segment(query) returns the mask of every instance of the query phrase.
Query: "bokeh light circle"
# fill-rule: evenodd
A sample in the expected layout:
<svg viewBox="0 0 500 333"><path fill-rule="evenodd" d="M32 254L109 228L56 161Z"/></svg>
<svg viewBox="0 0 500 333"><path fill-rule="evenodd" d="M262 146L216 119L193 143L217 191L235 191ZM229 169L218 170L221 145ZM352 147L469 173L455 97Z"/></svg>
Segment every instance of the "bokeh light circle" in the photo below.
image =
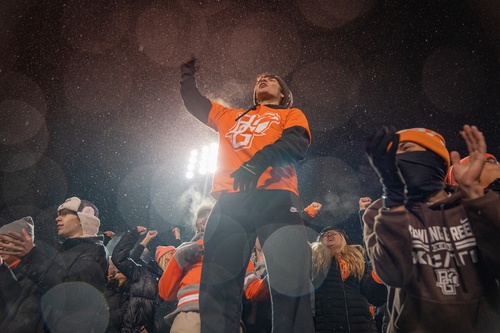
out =
<svg viewBox="0 0 500 333"><path fill-rule="evenodd" d="M0 101L9 100L19 100L29 105L37 110L41 114L45 116L47 109L46 99L43 91L35 82L24 75L16 72L4 72L0 77Z"/></svg>
<svg viewBox="0 0 500 333"><path fill-rule="evenodd" d="M355 107L359 102L359 92L361 81L360 75L352 71L346 66L341 63L334 61L317 61L309 63L297 70L293 77L292 84L297 101L309 105L310 110L303 110L306 114L311 128L321 131L326 131L342 125L349 120Z"/></svg>
<svg viewBox="0 0 500 333"><path fill-rule="evenodd" d="M340 27L348 23L370 11L374 6L376 2L375 0L359 0L355 1L347 0L337 0L333 1L329 0L295 0L296 5L303 14L306 19L314 25L322 28L331 29Z"/></svg>
<svg viewBox="0 0 500 333"><path fill-rule="evenodd" d="M311 285L307 283L298 283L297 279L292 279L291 276L297 276L297 263L304 263L306 259L304 256L310 256L310 251L309 246L306 240L306 235L303 226L284 226L273 233L266 241L262 248L267 263L271 262L275 267L271 271L268 265L270 283L272 288L282 294L294 297L299 296L306 295L311 292ZM283 257L286 253L287 258L294 258L297 260L292 263L283 261ZM303 281L309 281L309 276L305 276Z"/></svg>
<svg viewBox="0 0 500 333"><path fill-rule="evenodd" d="M45 123L44 116L35 108L20 100L12 100L8 99L0 102L0 113L2 116L2 120L0 123L0 144L10 145L24 141L34 136Z"/></svg>
<svg viewBox="0 0 500 333"><path fill-rule="evenodd" d="M47 200L62 201L62 196L66 193L67 187L67 181L66 176L60 165L53 160L44 156L31 166L14 172L5 173L1 180L0 192L3 202L13 202L20 199L23 203L37 204L41 204Z"/></svg>
<svg viewBox="0 0 500 333"><path fill-rule="evenodd" d="M324 215L328 215L332 223L339 223L347 219L357 208L361 186L358 173L342 160L334 157L318 157L309 160L302 164L299 170L301 179L300 188L301 199L307 203L314 201L319 201L323 206L321 213ZM322 194L320 198L317 197L318 193ZM335 177L332 177L332 173L335 173Z"/></svg>
<svg viewBox="0 0 500 333"><path fill-rule="evenodd" d="M66 40L76 48L85 51L97 53L111 48L117 45L124 36L129 27L130 21L130 10L126 1L122 0L105 1L99 2L88 0L70 0L65 4L63 18L62 32Z"/></svg>
<svg viewBox="0 0 500 333"><path fill-rule="evenodd" d="M163 66L179 66L182 61L186 61L194 54L198 54L206 40L207 32L207 28L204 17L194 16L189 12L185 12L174 7L170 4L162 4L156 3L144 11L138 20L136 30L136 36L140 51L144 52L150 59Z"/></svg>
<svg viewBox="0 0 500 333"><path fill-rule="evenodd" d="M68 329L80 332L80 329L89 328L88 332L101 333L105 332L108 324L109 316L107 303L102 293L89 284L82 282L66 282L55 286L43 295L41 301L44 315L49 314L45 318L46 323L51 332L58 333L68 332ZM80 327L73 327L76 325Z"/></svg>
<svg viewBox="0 0 500 333"><path fill-rule="evenodd" d="M489 76L479 60L475 57L473 53L464 49L460 49L449 47L445 47L435 51L427 58L423 68L422 79L422 84L426 95L433 104L446 112L463 114L477 111L485 100L486 95L490 90Z"/></svg>
<svg viewBox="0 0 500 333"><path fill-rule="evenodd" d="M249 73L254 77L258 74L265 72L269 72L284 77L293 69L300 55L300 51L301 43L295 26L291 20L277 14L269 13L261 13L252 15L233 30L230 38L228 50L239 72L244 73Z"/></svg>
<svg viewBox="0 0 500 333"><path fill-rule="evenodd" d="M232 0L203 1L195 0L176 0L178 4L188 12L195 13L200 16L205 16L214 15L222 11L227 8L232 4Z"/></svg>
<svg viewBox="0 0 500 333"><path fill-rule="evenodd" d="M132 84L132 76L128 67L124 66L120 63L121 60L109 55L78 54L72 60L68 66L64 78L64 89L67 101L71 105L87 114L87 118L92 119L96 114L109 112L120 108L124 102L129 96Z"/></svg>

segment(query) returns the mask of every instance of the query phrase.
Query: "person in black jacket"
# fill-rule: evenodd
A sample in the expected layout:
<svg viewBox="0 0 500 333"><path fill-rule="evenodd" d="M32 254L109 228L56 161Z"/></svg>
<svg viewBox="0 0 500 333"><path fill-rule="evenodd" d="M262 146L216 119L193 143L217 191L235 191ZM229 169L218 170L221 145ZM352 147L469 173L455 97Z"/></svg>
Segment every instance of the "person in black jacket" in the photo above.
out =
<svg viewBox="0 0 500 333"><path fill-rule="evenodd" d="M27 332L38 333L43 331L44 323L40 309L41 305L41 289L26 276L26 271L19 266L20 259L16 256L10 255L0 255L0 332L22 333ZM0 234L9 236L9 232L15 232L21 235L23 229L30 235L32 240L34 240L34 227L32 218L28 216L5 225L0 228Z"/></svg>
<svg viewBox="0 0 500 333"><path fill-rule="evenodd" d="M109 262L109 273L108 280L104 294L106 300L109 308L109 322L108 327L105 333L116 333L120 332L123 320L124 314L128 306L129 301L130 283L124 275L116 269L110 257Z"/></svg>
<svg viewBox="0 0 500 333"><path fill-rule="evenodd" d="M316 290L315 295L315 329L317 333L338 332L361 333L376 333L376 328L374 319L368 304L380 305L385 302L387 294L387 288L374 276L372 271L365 261L363 248L359 245L352 245L347 243L347 236L343 231L332 227L326 227L321 232L312 247L313 259L312 280Z"/></svg>
<svg viewBox="0 0 500 333"><path fill-rule="evenodd" d="M98 229L100 224L98 209L90 202L73 196L59 206L57 211L58 215L56 219L58 235L66 238L52 254L46 253L33 244L32 239L24 229L21 233L10 233L12 237L9 244L2 244L0 255L15 255L21 259L18 268L24 270L26 276L30 278L42 291L42 309L48 330L52 332L101 332L105 330L108 324L108 308L102 294L105 288L107 273L107 250L103 244L102 237L97 237ZM5 241L10 236L0 235L0 240Z"/></svg>
<svg viewBox="0 0 500 333"><path fill-rule="evenodd" d="M140 236L145 235L149 240L157 236L157 232L153 230L148 232L144 226L138 226L126 232L122 237L115 247L112 256L113 263L119 271L125 275L130 284L130 297L128 305L125 311L120 332L139 332L144 328L150 333L154 332L155 322L155 313L157 308L162 302L158 290L158 282L163 273L163 268L159 266L157 262L152 260L147 263L140 259L140 255L144 248L144 244L138 244L138 247L134 248ZM131 254L132 249L135 254Z"/></svg>

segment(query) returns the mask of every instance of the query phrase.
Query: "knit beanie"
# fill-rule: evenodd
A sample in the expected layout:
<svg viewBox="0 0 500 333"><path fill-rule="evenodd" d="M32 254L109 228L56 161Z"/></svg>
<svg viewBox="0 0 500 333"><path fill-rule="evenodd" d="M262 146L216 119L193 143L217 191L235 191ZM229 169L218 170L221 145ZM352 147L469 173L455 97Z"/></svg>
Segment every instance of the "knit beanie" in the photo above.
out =
<svg viewBox="0 0 500 333"><path fill-rule="evenodd" d="M155 254L155 261L158 263L161 257L165 254L176 249L175 248L174 246L157 246Z"/></svg>
<svg viewBox="0 0 500 333"><path fill-rule="evenodd" d="M414 128L398 131L397 133L400 137L400 142L410 141L416 143L425 148L435 153L439 156L445 161L447 168L451 167L450 166L450 157L446 145L444 138L438 133L428 129L422 128Z"/></svg>
<svg viewBox="0 0 500 333"><path fill-rule="evenodd" d="M457 185L453 172L453 165L451 165L446 175L445 179L445 183L452 185ZM467 156L460 160L459 164L462 165L468 163L470 159L470 156ZM491 154L487 153L485 154L487 159L490 158L497 160L495 156Z"/></svg>
<svg viewBox="0 0 500 333"><path fill-rule="evenodd" d="M100 224L99 215L98 209L90 202L86 200L82 200L76 197L73 197L68 199L62 204L57 209L58 212L64 209L67 209L71 211L76 212L82 226L83 236L86 237L96 236L98 232Z"/></svg>
<svg viewBox="0 0 500 333"><path fill-rule="evenodd" d="M280 105L286 108L291 108L293 104L293 96L291 91L285 81L276 75L270 74L265 73L258 76L258 80L259 79L263 77L271 77L275 78L278 82L281 88L281 90L284 96L280 103ZM258 87L255 87L253 97L253 101L256 106L259 103L257 102L256 89Z"/></svg>
<svg viewBox="0 0 500 333"><path fill-rule="evenodd" d="M7 235L10 231L18 233L22 235L22 229L24 228L28 233L32 240L33 242L34 240L34 223L32 217L28 216L27 216L20 219L7 224L1 227L0 228L0 234Z"/></svg>
<svg viewBox="0 0 500 333"><path fill-rule="evenodd" d="M347 244L349 245L350 243L349 237L347 235L344 230L338 229L335 228L331 226L327 226L320 232L316 240L318 242L320 242L325 233L329 231L335 231L343 235L344 239L345 239Z"/></svg>

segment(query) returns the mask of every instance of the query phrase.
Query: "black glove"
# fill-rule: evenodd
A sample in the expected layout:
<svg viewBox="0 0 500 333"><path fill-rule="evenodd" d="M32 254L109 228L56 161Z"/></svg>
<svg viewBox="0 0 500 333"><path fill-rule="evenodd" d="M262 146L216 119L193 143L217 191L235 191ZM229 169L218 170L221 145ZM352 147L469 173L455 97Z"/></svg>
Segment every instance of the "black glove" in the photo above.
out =
<svg viewBox="0 0 500 333"><path fill-rule="evenodd" d="M396 163L395 155L399 144L399 134L396 134L395 128L391 126L390 128L385 126L368 137L366 145L366 152L370 163L378 175L383 188L383 202L384 208L388 208L403 205L406 198L405 193L405 184ZM389 144L392 144L388 151Z"/></svg>
<svg viewBox="0 0 500 333"><path fill-rule="evenodd" d="M259 179L262 174L267 168L268 166L260 162L254 161L251 160L247 162L242 164L242 166L231 174L230 175L231 178L234 178L233 189L236 191L240 190L241 191L251 190L256 188Z"/></svg>
<svg viewBox="0 0 500 333"><path fill-rule="evenodd" d="M181 73L181 77L184 78L184 76L188 75L189 76L194 76L194 74L198 71L199 67L199 63L196 57L192 57L190 60L184 63L180 66Z"/></svg>

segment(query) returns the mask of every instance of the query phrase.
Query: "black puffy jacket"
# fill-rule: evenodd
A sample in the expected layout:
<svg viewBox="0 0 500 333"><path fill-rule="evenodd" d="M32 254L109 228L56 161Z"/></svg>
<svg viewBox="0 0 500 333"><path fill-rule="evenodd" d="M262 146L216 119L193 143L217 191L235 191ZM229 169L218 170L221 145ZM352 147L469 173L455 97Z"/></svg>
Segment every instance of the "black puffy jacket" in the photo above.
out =
<svg viewBox="0 0 500 333"><path fill-rule="evenodd" d="M42 314L40 309L41 291L25 274L25 269L18 267L11 269L4 263L0 267L0 332L22 333L29 332L36 333L43 332L44 323L42 318Z"/></svg>
<svg viewBox="0 0 500 333"><path fill-rule="evenodd" d="M41 246L35 246L26 256L22 258L18 268L25 270L25 275L31 279L42 291L42 307L47 327L54 332L68 331L74 333L83 332L87 333L104 331L108 323L108 308L102 294L105 288L107 276L107 250L102 242L102 237L78 237L65 240L55 252L51 254L42 251Z"/></svg>
<svg viewBox="0 0 500 333"><path fill-rule="evenodd" d="M326 277L313 281L316 289L315 294L315 331L318 333L337 332L360 333L369 333L376 332L375 322L369 308L369 303L366 296L370 297L370 302L375 305L381 305L385 300L387 290L385 286L374 283L371 277L371 270L368 266L361 281L356 277L351 275L342 281L341 272L337 260L333 257Z"/></svg>
<svg viewBox="0 0 500 333"><path fill-rule="evenodd" d="M162 301L159 296L158 287L158 282L163 273L162 269L154 260L147 263L139 259L135 260L131 258L131 252L139 238L139 233L135 228L127 232L116 245L113 252L112 260L117 269L126 276L130 283L130 296L128 306L125 311L121 331L119 332L140 332L140 328L144 325L149 333L154 332L154 325L155 311Z"/></svg>

